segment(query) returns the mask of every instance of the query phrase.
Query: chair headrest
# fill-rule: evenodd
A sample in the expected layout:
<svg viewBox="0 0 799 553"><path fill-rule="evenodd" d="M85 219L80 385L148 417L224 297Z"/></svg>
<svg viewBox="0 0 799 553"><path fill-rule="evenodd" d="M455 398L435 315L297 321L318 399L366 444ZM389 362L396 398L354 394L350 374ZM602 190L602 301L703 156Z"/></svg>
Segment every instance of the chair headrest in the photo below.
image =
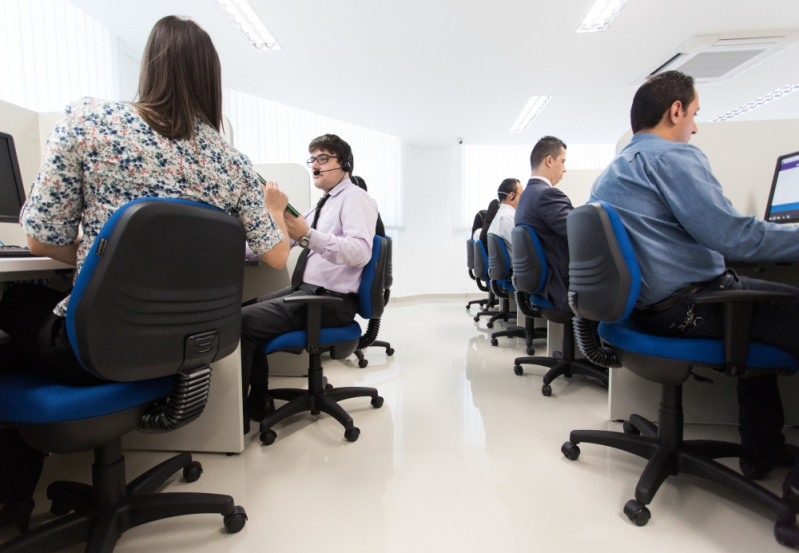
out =
<svg viewBox="0 0 799 553"><path fill-rule="evenodd" d="M614 322L626 318L635 306L641 288L641 274L630 239L618 215L612 206L604 202L585 204L573 210L567 217L568 246L570 255L569 274L570 278L569 301L573 311L578 315L589 320Z"/></svg>
<svg viewBox="0 0 799 553"><path fill-rule="evenodd" d="M527 225L521 225L514 228L511 235L513 245L514 257L512 261L514 285L516 289L529 294L538 294L543 288L546 282L548 273L548 264L540 241L532 227Z"/></svg>
<svg viewBox="0 0 799 553"><path fill-rule="evenodd" d="M245 238L244 228L239 220L212 206L186 200L167 198L141 198L119 208L103 226L84 262L69 301L66 324L69 340L83 367L96 376L117 381L132 381L168 376L228 355L237 348L240 330Z"/></svg>

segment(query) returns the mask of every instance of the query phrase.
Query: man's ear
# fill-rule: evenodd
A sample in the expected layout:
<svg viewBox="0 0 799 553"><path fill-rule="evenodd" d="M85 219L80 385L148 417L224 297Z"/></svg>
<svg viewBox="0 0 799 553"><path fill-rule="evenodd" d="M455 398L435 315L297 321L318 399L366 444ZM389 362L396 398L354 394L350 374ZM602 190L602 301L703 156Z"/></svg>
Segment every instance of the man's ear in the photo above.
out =
<svg viewBox="0 0 799 553"><path fill-rule="evenodd" d="M684 112L681 100L676 100L672 105L669 110L669 118L672 124L677 124L679 119L679 115Z"/></svg>

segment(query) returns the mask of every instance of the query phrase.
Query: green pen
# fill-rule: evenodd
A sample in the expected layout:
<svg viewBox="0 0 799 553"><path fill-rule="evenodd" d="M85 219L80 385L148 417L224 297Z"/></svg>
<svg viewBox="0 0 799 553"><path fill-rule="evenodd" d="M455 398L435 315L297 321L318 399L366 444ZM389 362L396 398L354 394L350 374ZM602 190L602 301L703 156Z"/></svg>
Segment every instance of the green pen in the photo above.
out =
<svg viewBox="0 0 799 553"><path fill-rule="evenodd" d="M290 204L287 203L285 210L289 212L292 216L296 217L300 217L300 213ZM256 172L257 175L259 179L260 184L265 185L267 182L260 174Z"/></svg>

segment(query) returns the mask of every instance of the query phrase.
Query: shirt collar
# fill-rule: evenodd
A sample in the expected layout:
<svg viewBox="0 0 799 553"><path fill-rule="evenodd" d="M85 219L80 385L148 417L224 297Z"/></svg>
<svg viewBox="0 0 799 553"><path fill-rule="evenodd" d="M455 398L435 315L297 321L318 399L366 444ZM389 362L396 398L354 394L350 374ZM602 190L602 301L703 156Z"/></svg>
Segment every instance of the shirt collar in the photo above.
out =
<svg viewBox="0 0 799 553"><path fill-rule="evenodd" d="M500 206L498 212L503 210L507 211L510 210L515 213L516 209L512 206L508 204L500 204Z"/></svg>
<svg viewBox="0 0 799 553"><path fill-rule="evenodd" d="M334 188L330 190L327 194L331 196L336 196L351 186L354 186L354 184L349 177L337 184Z"/></svg>
<svg viewBox="0 0 799 553"><path fill-rule="evenodd" d="M531 176L530 180L538 179L544 182L551 187L552 185L551 181L545 177L541 176Z"/></svg>
<svg viewBox="0 0 799 553"><path fill-rule="evenodd" d="M656 134L647 132L636 134L632 136L631 142L637 142L645 140L649 140L656 139L665 140L664 138Z"/></svg>

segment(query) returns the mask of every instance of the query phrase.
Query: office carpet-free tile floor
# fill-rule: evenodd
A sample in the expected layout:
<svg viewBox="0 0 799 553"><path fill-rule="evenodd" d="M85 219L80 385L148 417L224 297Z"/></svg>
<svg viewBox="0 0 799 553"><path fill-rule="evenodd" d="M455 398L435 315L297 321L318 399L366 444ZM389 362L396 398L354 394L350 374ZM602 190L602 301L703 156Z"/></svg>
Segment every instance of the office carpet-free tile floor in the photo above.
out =
<svg viewBox="0 0 799 553"><path fill-rule="evenodd" d="M622 429L620 424L607 421L607 391L589 380L554 381L552 398L540 394L542 367L527 367L524 377L513 375L513 358L525 355L523 340L500 339L499 347L491 347L485 322L474 323L462 300L453 301L392 303L386 311L379 338L390 341L397 353L389 359L380 347L367 350L368 367L362 370L352 361L325 360L325 372L333 386L376 386L386 401L382 409L373 409L367 398L344 401L362 434L356 443L345 442L341 427L328 416L299 415L274 428L279 435L273 446L261 446L255 423L241 455L194 455L204 466L203 478L189 485L175 476L163 491L198 491L229 494L246 509L250 520L241 534L225 534L220 516L199 515L159 521L128 531L117 544L116 552L178 553L187 552L460 552L512 551L595 552L717 552L786 551L773 539L771 515L737 500L737 496L686 475L666 481L650 507L653 518L645 528L634 527L621 510L631 497L645 461L622 452L586 443L578 462L570 462L559 452L571 429ZM48 457L36 499L35 525L51 520L44 489L54 479L90 480L91 453ZM168 457L169 453L129 451L126 455L129 478ZM738 439L732 427L687 425L686 438ZM777 493L786 469L777 469L764 484ZM273 378L273 387L305 385L299 378ZM0 531L0 541L13 536L11 528ZM538 352L546 351L545 341L535 341ZM789 429L789 441L797 443L797 432Z"/></svg>

